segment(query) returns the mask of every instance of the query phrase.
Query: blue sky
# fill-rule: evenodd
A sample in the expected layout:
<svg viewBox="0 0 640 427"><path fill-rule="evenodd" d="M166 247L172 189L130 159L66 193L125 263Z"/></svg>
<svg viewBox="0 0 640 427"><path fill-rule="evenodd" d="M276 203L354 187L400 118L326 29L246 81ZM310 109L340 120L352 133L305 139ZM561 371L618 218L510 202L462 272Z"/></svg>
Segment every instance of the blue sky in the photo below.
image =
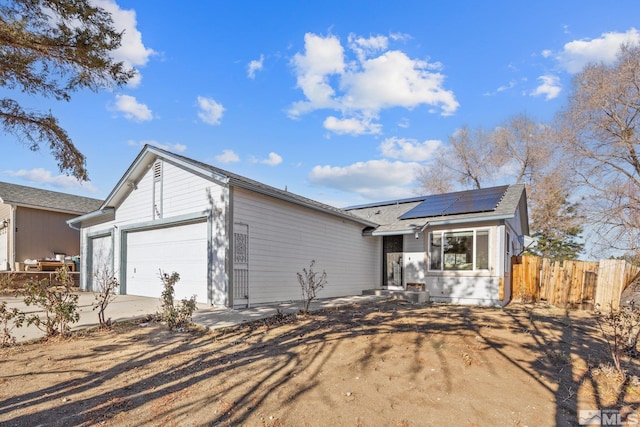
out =
<svg viewBox="0 0 640 427"><path fill-rule="evenodd" d="M640 42L640 3L636 1L367 1L164 1L93 0L112 12L117 27L126 31L122 47L114 56L139 70L139 75L129 86L113 91L75 93L70 102L59 102L3 91L2 97L15 97L27 108L52 111L86 157L91 182L82 184L60 173L46 146L34 153L5 133L0 171L2 181L99 198L106 197L146 142L291 192L340 207L416 195L416 173L460 126L493 128L514 114L525 113L535 120L548 120L565 105L573 75L589 61L612 61L621 41Z"/></svg>

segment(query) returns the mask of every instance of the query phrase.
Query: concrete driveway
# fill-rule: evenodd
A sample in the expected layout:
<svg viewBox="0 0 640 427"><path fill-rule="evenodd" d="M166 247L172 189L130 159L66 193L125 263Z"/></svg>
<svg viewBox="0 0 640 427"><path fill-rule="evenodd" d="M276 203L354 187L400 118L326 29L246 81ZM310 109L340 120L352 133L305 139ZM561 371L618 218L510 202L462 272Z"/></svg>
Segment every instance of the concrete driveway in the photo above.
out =
<svg viewBox="0 0 640 427"><path fill-rule="evenodd" d="M198 308L193 317L194 323L212 329L233 326L271 316L277 314L278 310L283 313L296 313L302 308L302 303L282 303L272 305L237 309L215 308L202 304L198 304ZM117 295L114 300L110 302L105 312L105 317L115 322L143 317L150 314L160 313L161 309L160 299L156 298L127 295ZM78 301L79 305L80 318L78 322L73 324L71 329L74 331L99 325L97 311L92 310L95 302L95 294L90 292L80 292ZM310 308L311 311L319 309L382 299L386 297L372 295L324 299L313 302ZM11 333L19 343L43 337L45 334L33 325L28 327L14 328ZM0 301L6 302L9 310L14 307L27 313L37 312L39 308L32 306L26 306L21 298L4 296L0 296Z"/></svg>

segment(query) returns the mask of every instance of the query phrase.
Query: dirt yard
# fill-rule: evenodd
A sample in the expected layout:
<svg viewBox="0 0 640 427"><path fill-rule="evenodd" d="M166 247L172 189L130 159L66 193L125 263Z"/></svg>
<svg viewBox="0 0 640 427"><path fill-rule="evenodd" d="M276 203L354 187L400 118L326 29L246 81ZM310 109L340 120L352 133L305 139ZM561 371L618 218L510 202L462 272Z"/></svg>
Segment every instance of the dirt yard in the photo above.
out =
<svg viewBox="0 0 640 427"><path fill-rule="evenodd" d="M69 339L28 344L0 350L0 426L140 426L144 425L185 426L221 425L277 426L578 426L578 409L614 410L633 421L640 401L640 382L633 380L622 386L613 370L599 364L609 362L605 343L590 313L517 305L502 309L440 305L413 305L397 301L380 302L319 312L306 316L281 316L225 330L169 332L164 324L118 324L112 331L86 331Z"/></svg>

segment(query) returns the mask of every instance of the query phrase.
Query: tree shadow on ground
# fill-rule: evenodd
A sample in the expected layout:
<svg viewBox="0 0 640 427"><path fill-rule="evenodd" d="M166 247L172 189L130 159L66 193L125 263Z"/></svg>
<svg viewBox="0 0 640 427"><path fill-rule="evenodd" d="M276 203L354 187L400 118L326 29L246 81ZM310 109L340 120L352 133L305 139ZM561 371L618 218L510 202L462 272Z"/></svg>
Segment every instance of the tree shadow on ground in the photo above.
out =
<svg viewBox="0 0 640 427"><path fill-rule="evenodd" d="M597 405L597 409L624 406L629 388L622 388L614 398L604 397L590 369L606 359L605 345L592 318L586 315L517 305L503 309L442 305L412 305L394 300L317 311L308 316L282 315L208 333L168 332L160 325L120 335L114 334L108 342L88 340L85 351L33 367L28 374L36 385L42 377L42 384L27 391L13 389L10 397L0 399L0 422L13 426L52 425L91 425L110 422L134 425L136 420L155 425L192 423L198 425L258 425L277 425L278 417L301 420L310 404L338 412L342 403L356 399L346 387L358 387L353 378L369 378L367 387L376 389L381 399L370 402L368 410L374 413L388 402L395 411L413 409L413 413L402 412L409 425L435 425L445 416L452 422L459 421L443 401L464 397L466 384L485 388L467 402L471 408L465 413L465 422L472 417L483 418L481 400L508 407L509 401L500 402L499 395L536 393L551 403L552 414L523 412L523 419L543 420L536 425L577 425L577 411L582 403ZM1 372L0 383L11 388L12 380L22 378L25 372ZM517 375L517 389L492 391L496 384ZM340 414L332 413L321 419L306 420L309 425L335 424ZM391 396L384 388L400 380L406 389L401 396ZM327 384L325 378L338 369L346 372L339 385ZM271 418L267 408L273 409L275 400L289 413ZM18 350L3 362L18 363L24 354ZM56 368L63 362L75 362L79 368L64 368ZM350 417L347 425L360 424ZM63 378L52 383L50 376ZM519 404L511 397L511 406Z"/></svg>

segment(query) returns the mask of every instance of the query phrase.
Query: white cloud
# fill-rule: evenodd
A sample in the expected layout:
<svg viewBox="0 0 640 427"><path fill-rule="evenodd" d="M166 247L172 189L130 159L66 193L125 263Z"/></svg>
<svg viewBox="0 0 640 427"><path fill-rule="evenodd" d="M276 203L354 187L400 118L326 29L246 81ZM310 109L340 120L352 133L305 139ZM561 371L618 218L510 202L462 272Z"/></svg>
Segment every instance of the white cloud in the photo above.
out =
<svg viewBox="0 0 640 427"><path fill-rule="evenodd" d="M390 33L389 37L393 40L396 41L404 41L411 40L413 37L410 35L406 33Z"/></svg>
<svg viewBox="0 0 640 427"><path fill-rule="evenodd" d="M497 88L496 92L502 92L511 89L515 87L517 83L515 80L511 80L508 85L503 85Z"/></svg>
<svg viewBox="0 0 640 427"><path fill-rule="evenodd" d="M351 59L347 55L339 39L332 35L325 37L310 33L305 36L305 53L297 53L292 62L297 79L297 87L302 90L305 99L294 103L288 111L292 119L314 110L329 109L340 112L343 117L325 120L325 127L344 133L344 127L351 129L348 133L355 135L357 121L362 122L362 117L369 118L378 117L380 110L398 107L412 109L421 105L427 105L439 110L443 116L453 114L459 105L452 91L444 89L443 85L445 76L439 72L441 64L411 58L401 51L388 49L389 38L383 36L359 37L352 34L348 36L348 46L352 52ZM372 133L369 125L360 128L363 133ZM376 133L382 128L376 127Z"/></svg>
<svg viewBox="0 0 640 427"><path fill-rule="evenodd" d="M438 140L427 140L420 142L414 139L391 137L382 141L379 147L384 157L408 161L419 162L425 161L430 159L435 151L442 145L442 142Z"/></svg>
<svg viewBox="0 0 640 427"><path fill-rule="evenodd" d="M617 32L604 33L599 38L591 39L576 40L565 44L563 49L557 56L558 62L570 73L579 73L588 63L601 62L608 64L614 63L621 44L627 43L632 44L636 44L640 43L640 33L636 28L632 28L623 33Z"/></svg>
<svg viewBox="0 0 640 427"><path fill-rule="evenodd" d="M343 73L345 67L344 58L344 50L336 36L329 36L324 38L308 32L305 36L305 54L296 53L292 60L297 76L297 87L301 89L308 100L296 102L289 111L290 116L296 117L307 112L322 108L334 108L339 106L333 98L335 92L329 81L329 76Z"/></svg>
<svg viewBox="0 0 640 427"><path fill-rule="evenodd" d="M263 66L264 59L264 55L261 54L259 59L250 61L247 72L248 78L252 79L256 78L255 77L256 72L262 70Z"/></svg>
<svg viewBox="0 0 640 427"><path fill-rule="evenodd" d="M326 129L338 134L360 135L365 134L380 134L382 126L376 123L371 123L371 119L364 119L352 118L340 119L333 116L329 116L324 121L323 125Z"/></svg>
<svg viewBox="0 0 640 427"><path fill-rule="evenodd" d="M558 77L553 75L544 75L537 78L543 82L533 91L531 93L532 96L539 96L544 95L546 100L550 100L557 97L561 91L561 86Z"/></svg>
<svg viewBox="0 0 640 427"><path fill-rule="evenodd" d="M174 152L178 152L178 153L186 151L187 147L186 145L178 143L161 143L155 140L142 140L138 141L132 140L128 140L128 146L143 147L146 145L150 145L169 151Z"/></svg>
<svg viewBox="0 0 640 427"><path fill-rule="evenodd" d="M407 118L402 118L398 121L397 126L401 128L405 128L405 129L410 127L410 120Z"/></svg>
<svg viewBox="0 0 640 427"><path fill-rule="evenodd" d="M513 89L517 84L517 81L513 80L511 80L507 85L503 85L499 87L493 92L488 92L484 93L484 96L493 96L499 93Z"/></svg>
<svg viewBox="0 0 640 427"><path fill-rule="evenodd" d="M153 116L152 111L144 104L138 102L135 97L128 95L116 95L115 110L124 113L125 118L129 120L137 121L139 122L152 120Z"/></svg>
<svg viewBox="0 0 640 427"><path fill-rule="evenodd" d="M347 73L340 84L348 90L342 101L345 108L375 112L382 109L396 107L404 107L410 109L423 104L433 106L440 106L443 115L453 114L459 105L451 91L443 90L442 85L445 78L442 74L430 71L433 66L425 61L411 59L401 51L387 51L383 55L363 62L361 70Z"/></svg>
<svg viewBox="0 0 640 427"><path fill-rule="evenodd" d="M214 99L198 96L197 100L200 111L198 113L198 117L204 122L208 124L215 125L221 124L222 117L225 110L223 106L215 101Z"/></svg>
<svg viewBox="0 0 640 427"><path fill-rule="evenodd" d="M384 36L374 36L367 38L359 37L352 33L348 37L349 48L356 53L359 61L363 61L367 58L378 52L386 50L388 47L388 38Z"/></svg>
<svg viewBox="0 0 640 427"><path fill-rule="evenodd" d="M249 161L253 163L258 163L267 165L272 166L276 166L280 164L283 160L281 156L274 152L270 152L267 158L263 159L261 159L254 157L250 158Z"/></svg>
<svg viewBox="0 0 640 427"><path fill-rule="evenodd" d="M420 165L415 162L403 162L399 161L391 162L387 160L373 160L365 162L358 162L345 167L326 166L314 166L309 175L309 180L314 184L350 192L355 192L372 198L403 197L411 193L411 189L405 187L413 183Z"/></svg>
<svg viewBox="0 0 640 427"><path fill-rule="evenodd" d="M92 3L104 9L110 13L114 22L114 27L118 30L124 32L121 41L121 45L117 50L113 52L113 58L118 61L122 61L126 65L131 68L140 67L146 65L150 57L155 54L153 49L145 47L142 41L142 35L137 28L136 12L133 10L126 10L122 9L116 4L114 0L92 0ZM129 82L129 86L134 87L138 86L141 80L140 72Z"/></svg>
<svg viewBox="0 0 640 427"><path fill-rule="evenodd" d="M215 161L219 162L220 163L233 163L241 161L240 160L239 156L232 150L228 149L222 151L224 152L223 153L214 157Z"/></svg>
<svg viewBox="0 0 640 427"><path fill-rule="evenodd" d="M260 163L265 164L271 166L276 166L280 164L283 160L281 156L276 153L272 152L270 152L267 159L260 160Z"/></svg>
<svg viewBox="0 0 640 427"><path fill-rule="evenodd" d="M97 190L91 182L82 182L71 176L65 175L52 175L52 173L42 168L36 168L29 170L22 169L20 170L6 170L2 172L5 174L14 177L19 177L31 183L50 186L55 188L68 190L71 189L75 189L87 191L91 193L97 193Z"/></svg>

